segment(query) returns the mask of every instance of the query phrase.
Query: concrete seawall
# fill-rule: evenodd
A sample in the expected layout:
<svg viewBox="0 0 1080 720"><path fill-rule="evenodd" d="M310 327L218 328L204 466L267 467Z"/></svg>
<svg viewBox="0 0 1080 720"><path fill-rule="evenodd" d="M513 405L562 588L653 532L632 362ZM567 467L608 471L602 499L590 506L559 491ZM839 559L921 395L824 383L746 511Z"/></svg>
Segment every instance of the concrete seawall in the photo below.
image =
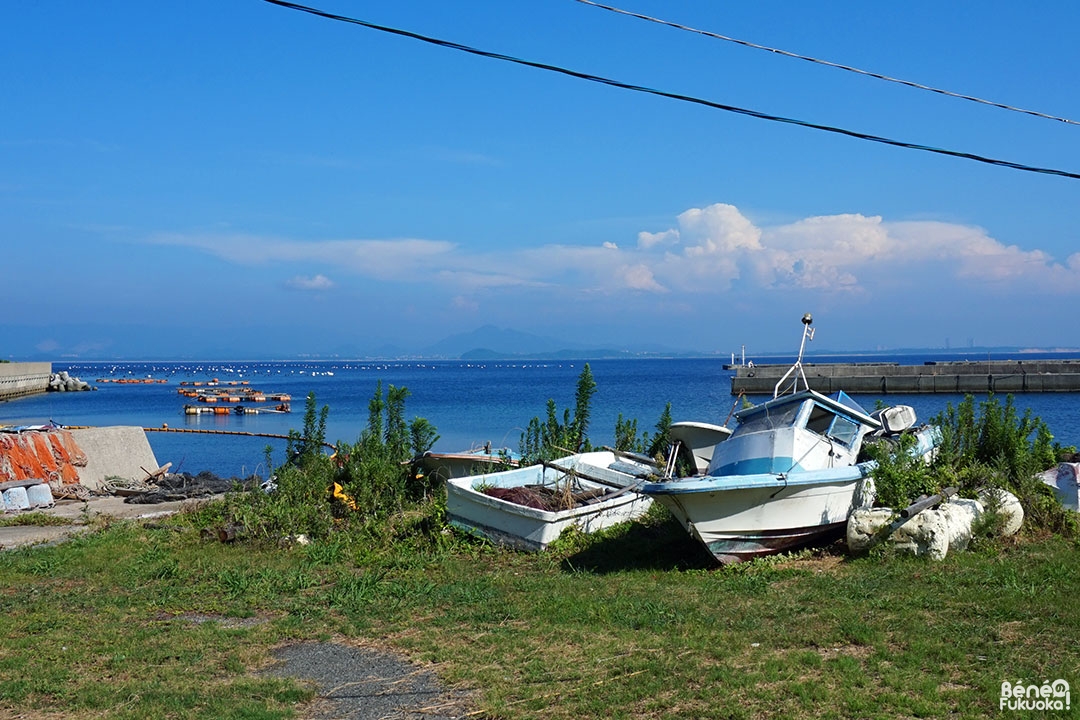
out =
<svg viewBox="0 0 1080 720"><path fill-rule="evenodd" d="M942 393L981 394L990 392L1000 394L1038 392L1080 392L1080 360L1050 360L1010 361L977 362L965 361L914 365L902 365L898 363L806 363L802 366L811 389L827 394L842 390L848 393L882 394L895 393ZM771 394L778 380L791 365L770 365L736 366L732 384L732 393Z"/></svg>
<svg viewBox="0 0 1080 720"><path fill-rule="evenodd" d="M48 362L35 362L31 363L0 363L0 401L28 395L46 392L52 368L52 364Z"/></svg>

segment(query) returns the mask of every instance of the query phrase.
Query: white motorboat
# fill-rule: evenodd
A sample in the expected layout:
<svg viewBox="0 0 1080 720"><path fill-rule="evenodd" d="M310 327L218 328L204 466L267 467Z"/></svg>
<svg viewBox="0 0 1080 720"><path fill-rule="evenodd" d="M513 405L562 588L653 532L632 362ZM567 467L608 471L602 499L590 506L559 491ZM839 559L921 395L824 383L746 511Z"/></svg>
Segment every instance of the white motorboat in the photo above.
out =
<svg viewBox="0 0 1080 720"><path fill-rule="evenodd" d="M640 491L665 505L684 526L722 563L730 563L828 541L842 536L849 513L860 503L856 490L873 469L873 462L859 462L859 453L867 436L914 431L918 441L915 453L930 454L939 436L935 427L914 430L914 412L907 406L870 415L842 391L828 397L808 388L801 364L806 342L813 338L812 317L808 314L803 317L804 331L797 361L775 386L773 399L734 413L737 424L730 437L714 445L705 475L644 483Z"/></svg>

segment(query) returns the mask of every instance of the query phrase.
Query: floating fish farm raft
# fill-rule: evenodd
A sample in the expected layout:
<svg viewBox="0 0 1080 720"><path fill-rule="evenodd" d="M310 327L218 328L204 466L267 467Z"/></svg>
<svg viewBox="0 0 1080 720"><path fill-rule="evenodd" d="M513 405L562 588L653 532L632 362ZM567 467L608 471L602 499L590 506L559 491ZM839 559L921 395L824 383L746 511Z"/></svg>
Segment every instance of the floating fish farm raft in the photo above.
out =
<svg viewBox="0 0 1080 720"><path fill-rule="evenodd" d="M188 415L212 414L217 415L240 414L285 413L290 412L291 395L284 393L268 393L249 387L246 381L228 383L226 387L221 387L217 380L207 382L183 382L178 390L180 395L193 399L202 405L184 404L183 411ZM278 402L274 408L245 406L238 403L265 403L269 401Z"/></svg>

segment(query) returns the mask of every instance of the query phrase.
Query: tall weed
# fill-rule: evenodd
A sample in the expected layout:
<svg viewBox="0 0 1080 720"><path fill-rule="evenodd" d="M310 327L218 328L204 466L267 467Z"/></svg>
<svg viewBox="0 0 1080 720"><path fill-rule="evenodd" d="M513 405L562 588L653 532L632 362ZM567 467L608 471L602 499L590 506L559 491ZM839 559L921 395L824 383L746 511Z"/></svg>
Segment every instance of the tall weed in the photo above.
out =
<svg viewBox="0 0 1080 720"><path fill-rule="evenodd" d="M1054 466L1060 453L1068 451L1055 442L1047 424L1027 410L1022 414L1018 413L1011 395L1006 396L1004 403L992 394L978 404L970 394L955 408L951 405L931 421L941 429L942 436L933 465L943 485L956 485L962 494L973 496L982 488L1001 488L1017 496L1023 506L1026 526L1074 537L1080 534L1076 514L1062 507L1050 488L1037 477L1039 473Z"/></svg>
<svg viewBox="0 0 1080 720"><path fill-rule="evenodd" d="M1064 509L1051 490L1036 475L1053 466L1064 449L1055 442L1047 424L1028 410L1018 414L1011 394L1002 402L991 394L980 403L970 394L956 407L950 405L930 421L939 428L941 437L932 462L928 465L910 455L911 442L901 438L897 445L868 444L865 452L879 463L874 473L879 504L902 508L922 494L932 494L947 486L955 486L963 496L975 497L981 489L1005 489L1018 497L1024 509L1026 526L1075 537L1079 534L1076 514Z"/></svg>
<svg viewBox="0 0 1080 720"><path fill-rule="evenodd" d="M588 428L591 415L591 399L596 390L596 384L591 371L590 365L586 362L577 382L574 414L572 418L567 407L560 422L554 398L547 401L546 417L543 421L537 416L530 421L520 440L521 465L550 461L571 453L591 451L592 446L588 438Z"/></svg>

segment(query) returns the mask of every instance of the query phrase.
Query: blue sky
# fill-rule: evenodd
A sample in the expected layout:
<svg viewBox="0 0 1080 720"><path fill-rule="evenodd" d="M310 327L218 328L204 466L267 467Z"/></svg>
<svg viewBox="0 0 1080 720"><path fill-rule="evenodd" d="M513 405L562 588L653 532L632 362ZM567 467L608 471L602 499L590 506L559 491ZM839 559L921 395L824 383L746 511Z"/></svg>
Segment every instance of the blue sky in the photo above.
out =
<svg viewBox="0 0 1080 720"><path fill-rule="evenodd" d="M793 350L802 312L815 313L818 349L993 346L1078 347L1075 313L1080 291L1080 180L1030 173L779 124L457 52L251 0L236 2L135 3L38 0L9 6L0 29L0 237L2 241L0 356L15 359L43 352L84 358L216 354L236 357L370 351L391 344L410 350L487 324L606 347L654 344L714 352ZM1080 126L1010 112L800 61L605 11L573 0L319 1L324 10L513 56L776 115L1031 165L1080 172ZM831 3L625 0L618 7L736 38L1079 121L1080 5L1071 2Z"/></svg>

